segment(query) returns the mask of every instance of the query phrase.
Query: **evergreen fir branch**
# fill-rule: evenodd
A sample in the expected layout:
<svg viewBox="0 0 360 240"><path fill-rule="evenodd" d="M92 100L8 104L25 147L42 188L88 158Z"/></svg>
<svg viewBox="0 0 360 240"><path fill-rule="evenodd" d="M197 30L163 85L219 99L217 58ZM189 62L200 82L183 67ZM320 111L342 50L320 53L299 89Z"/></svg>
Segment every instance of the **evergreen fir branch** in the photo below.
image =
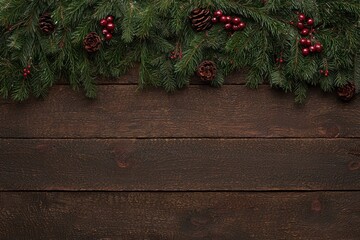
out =
<svg viewBox="0 0 360 240"><path fill-rule="evenodd" d="M96 89L95 78L100 77L119 77L136 63L140 61L140 87L150 86L161 87L170 92L189 84L189 80L203 60L211 60L217 63L218 74L211 85L220 87L226 75L241 68L249 69L247 85L255 88L269 77L271 86L280 88L286 91L294 91L298 102L305 100L308 86L318 86L325 91L332 91L350 81L355 81L359 92L360 78L359 50L360 46L360 4L358 0L331 1L323 0L267 0L266 2L245 0L241 1L207 0L190 1L180 0L152 0L146 1L124 0L117 1L113 0L46 1L0 0L1 7L0 13L0 95L21 101L32 95L39 97L45 96L49 88L61 77L66 79L74 89L83 88L89 97L95 97ZM224 31L222 24L215 24L209 31L197 32L192 29L188 16L194 8L207 8L212 11L220 9L227 15L240 16L247 24L246 30L233 33ZM297 29L288 23L297 18L295 11L301 12L314 19L317 27L313 42L322 42L324 49L321 54L303 57L299 42L300 36ZM115 16L116 29L111 41L103 41L101 48L95 54L88 54L83 48L84 37L90 32L95 32L102 36L102 28L99 24L99 20L109 15ZM39 16L45 13L50 13L56 27L52 34L44 34L39 27ZM30 63L32 67L31 77L23 78L22 69ZM183 56L170 60L169 54L180 49ZM328 69L331 75L326 77L318 72L322 69ZM280 64L275 61L280 55L285 62Z"/></svg>
<svg viewBox="0 0 360 240"><path fill-rule="evenodd" d="M182 59L175 66L175 72L179 74L190 76L191 75L195 72L196 68L200 62L203 58L203 47L207 40L207 36L205 35L197 35L190 44L189 49L185 51Z"/></svg>
<svg viewBox="0 0 360 240"><path fill-rule="evenodd" d="M291 82L287 80L284 73L281 69L276 69L278 70L273 71L270 76L270 83L272 87L278 87L282 89L286 92L288 92L292 91L292 86Z"/></svg>
<svg viewBox="0 0 360 240"><path fill-rule="evenodd" d="M123 21L122 19L123 24L121 25L122 31L122 38L126 43L130 43L133 39L137 28L136 12L140 11L139 10L134 1L125 1L124 5L123 14Z"/></svg>
<svg viewBox="0 0 360 240"><path fill-rule="evenodd" d="M300 103L300 104L304 102L306 100L308 88L306 84L301 82L297 82L295 85L295 92L294 90L295 96L295 102Z"/></svg>
<svg viewBox="0 0 360 240"><path fill-rule="evenodd" d="M216 87L221 87L224 83L225 80L223 72L221 70L219 71L218 72L215 79L211 82L211 86Z"/></svg>

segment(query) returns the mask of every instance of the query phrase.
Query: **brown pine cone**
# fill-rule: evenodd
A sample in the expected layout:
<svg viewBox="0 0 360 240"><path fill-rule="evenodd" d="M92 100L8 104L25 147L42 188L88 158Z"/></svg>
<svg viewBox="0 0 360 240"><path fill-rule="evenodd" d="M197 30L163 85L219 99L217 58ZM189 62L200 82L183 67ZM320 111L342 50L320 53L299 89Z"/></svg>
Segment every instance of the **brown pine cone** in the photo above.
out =
<svg viewBox="0 0 360 240"><path fill-rule="evenodd" d="M215 79L217 72L217 68L214 62L212 61L203 61L198 67L197 71L197 75L199 76L201 80L206 81L212 81Z"/></svg>
<svg viewBox="0 0 360 240"><path fill-rule="evenodd" d="M337 89L337 93L339 98L344 101L349 101L355 96L356 92L356 88L354 83L349 82L344 86L342 87Z"/></svg>
<svg viewBox="0 0 360 240"><path fill-rule="evenodd" d="M189 17L192 24L193 29L200 32L200 31L204 31L209 29L212 27L212 23L211 18L212 18L210 10L206 9L199 8L192 10L191 14Z"/></svg>
<svg viewBox="0 0 360 240"><path fill-rule="evenodd" d="M91 53L95 52L99 50L101 46L101 39L99 35L95 32L91 32L84 38L83 43L84 47L86 51Z"/></svg>
<svg viewBox="0 0 360 240"><path fill-rule="evenodd" d="M39 26L42 32L46 34L50 34L54 32L55 28L55 25L51 17L51 14L49 13L45 13L41 15L40 14L39 21Z"/></svg>

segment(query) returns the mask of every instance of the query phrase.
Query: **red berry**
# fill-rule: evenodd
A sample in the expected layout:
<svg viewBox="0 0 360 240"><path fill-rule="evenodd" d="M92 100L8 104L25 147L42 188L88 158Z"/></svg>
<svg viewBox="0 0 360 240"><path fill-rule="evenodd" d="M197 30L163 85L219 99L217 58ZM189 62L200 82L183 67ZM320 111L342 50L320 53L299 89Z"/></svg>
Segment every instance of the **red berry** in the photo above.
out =
<svg viewBox="0 0 360 240"><path fill-rule="evenodd" d="M210 20L214 23L217 23L218 22L218 18L214 17Z"/></svg>
<svg viewBox="0 0 360 240"><path fill-rule="evenodd" d="M320 52L318 53L322 52L323 48L322 44L318 43L317 42L314 46L317 52Z"/></svg>
<svg viewBox="0 0 360 240"><path fill-rule="evenodd" d="M221 16L220 19L221 24L222 23L226 23L227 21L226 16Z"/></svg>
<svg viewBox="0 0 360 240"><path fill-rule="evenodd" d="M307 39L306 44L307 46L311 46L312 44L310 39Z"/></svg>
<svg viewBox="0 0 360 240"><path fill-rule="evenodd" d="M114 21L114 17L110 15L106 17L106 21L109 23L113 23Z"/></svg>
<svg viewBox="0 0 360 240"><path fill-rule="evenodd" d="M115 25L112 23L108 23L106 27L108 31L109 30L111 31L115 29Z"/></svg>
<svg viewBox="0 0 360 240"><path fill-rule="evenodd" d="M23 72L27 72L27 70L29 69L25 68L24 67Z"/></svg>
<svg viewBox="0 0 360 240"><path fill-rule="evenodd" d="M233 31L237 31L241 28L237 25L232 25L232 29Z"/></svg>
<svg viewBox="0 0 360 240"><path fill-rule="evenodd" d="M307 46L307 40L309 39L303 38L300 39L300 44L304 46Z"/></svg>
<svg viewBox="0 0 360 240"><path fill-rule="evenodd" d="M314 20L311 18L310 17L307 21L307 25L309 26L313 26L314 24Z"/></svg>
<svg viewBox="0 0 360 240"><path fill-rule="evenodd" d="M231 23L232 21L232 20L231 16L226 16L226 21L227 23Z"/></svg>
<svg viewBox="0 0 360 240"><path fill-rule="evenodd" d="M303 48L302 51L302 55L304 56L308 56L310 54L310 50L307 48Z"/></svg>
<svg viewBox="0 0 360 240"><path fill-rule="evenodd" d="M294 25L294 21L290 21L290 25Z"/></svg>
<svg viewBox="0 0 360 240"><path fill-rule="evenodd" d="M306 18L305 14L300 14L299 13L298 18L300 22L304 22L306 19Z"/></svg>
<svg viewBox="0 0 360 240"><path fill-rule="evenodd" d="M246 25L246 23L244 22L242 22L238 25L240 29L241 30L245 29Z"/></svg>
<svg viewBox="0 0 360 240"><path fill-rule="evenodd" d="M279 61L279 58L276 58L276 63L280 62Z"/></svg>
<svg viewBox="0 0 360 240"><path fill-rule="evenodd" d="M324 77L328 77L329 76L329 72L330 71L326 70L324 75L326 76Z"/></svg>
<svg viewBox="0 0 360 240"><path fill-rule="evenodd" d="M279 61L280 63L284 63L284 61L281 57Z"/></svg>
<svg viewBox="0 0 360 240"><path fill-rule="evenodd" d="M27 68L30 69L31 69L31 65L28 65Z"/></svg>
<svg viewBox="0 0 360 240"><path fill-rule="evenodd" d="M218 10L214 12L214 17L219 17L223 16L223 12L220 10Z"/></svg>
<svg viewBox="0 0 360 240"><path fill-rule="evenodd" d="M25 78L29 75L25 72L24 71L23 75Z"/></svg>
<svg viewBox="0 0 360 240"><path fill-rule="evenodd" d="M321 70L319 71L321 75L322 74L324 73L324 70Z"/></svg>
<svg viewBox="0 0 360 240"><path fill-rule="evenodd" d="M108 41L112 39L112 37L113 37L111 33L109 33L105 35L105 39Z"/></svg>
<svg viewBox="0 0 360 240"><path fill-rule="evenodd" d="M108 23L106 19L101 19L100 21L100 25L103 26L107 26Z"/></svg>
<svg viewBox="0 0 360 240"><path fill-rule="evenodd" d="M227 30L233 29L232 28L233 25L229 23L227 23L228 24L225 24L224 28Z"/></svg>
<svg viewBox="0 0 360 240"><path fill-rule="evenodd" d="M305 26L304 23L300 22L297 23L297 28L300 30L304 29Z"/></svg>
<svg viewBox="0 0 360 240"><path fill-rule="evenodd" d="M301 30L300 34L304 36L308 36L310 32L310 30L306 28L305 28Z"/></svg>
<svg viewBox="0 0 360 240"><path fill-rule="evenodd" d="M235 17L232 19L232 23L235 25L236 25L240 24L241 20L239 17Z"/></svg>
<svg viewBox="0 0 360 240"><path fill-rule="evenodd" d="M312 53L316 52L315 46L310 46L309 49L310 52Z"/></svg>
<svg viewBox="0 0 360 240"><path fill-rule="evenodd" d="M26 71L27 74L31 74L31 71L29 70Z"/></svg>
<svg viewBox="0 0 360 240"><path fill-rule="evenodd" d="M109 32L106 28L102 30L102 34L105 35L109 33Z"/></svg>

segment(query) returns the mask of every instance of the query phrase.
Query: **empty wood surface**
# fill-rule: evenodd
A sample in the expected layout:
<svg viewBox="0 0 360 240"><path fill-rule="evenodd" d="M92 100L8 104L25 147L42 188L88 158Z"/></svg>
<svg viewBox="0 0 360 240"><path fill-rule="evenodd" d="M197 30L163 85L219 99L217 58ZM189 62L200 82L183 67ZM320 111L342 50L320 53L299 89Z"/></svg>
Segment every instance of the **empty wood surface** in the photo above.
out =
<svg viewBox="0 0 360 240"><path fill-rule="evenodd" d="M0 102L0 138L174 138L204 137L221 138L230 138L260 137L265 138L288 137L360 137L360 101L356 100L349 104L345 104L339 101L333 96L326 96L316 91L311 92L307 103L302 106L296 106L292 95L269 90L268 86L263 86L257 90L250 90L241 85L225 86L221 90L199 85L173 94L168 94L161 90L143 91L137 91L137 86L117 85L115 86L99 86L99 94L98 99L91 101L80 94L70 90L68 86L55 86L45 101L35 100L20 104L14 104L4 101Z"/></svg>
<svg viewBox="0 0 360 240"><path fill-rule="evenodd" d="M248 191L259 190L263 191L280 190L360 190L360 139L336 139L332 140L318 139L202 139L118 140L11 140L0 140L0 190L68 190L72 191L83 190L132 191L184 191L193 190L208 191L227 190Z"/></svg>
<svg viewBox="0 0 360 240"><path fill-rule="evenodd" d="M326 239L337 240L358 240L360 235L360 193L336 192L294 193L145 193L103 193L99 192L89 193L30 193L0 193L0 239L4 240L23 239L145 239L153 240L170 239L185 239L247 240L251 239L258 240L279 239L294 240L322 240Z"/></svg>
<svg viewBox="0 0 360 240"><path fill-rule="evenodd" d="M219 89L212 88L195 79L188 88L169 94L159 89L137 90L138 66L120 79L98 79L98 98L94 100L86 99L83 94L72 91L64 81L53 88L45 100L30 100L20 104L0 99L0 239L50 239L193 240L360 240L360 98L346 104L340 102L333 95L311 90L305 105L295 105L293 95L280 92L262 84L257 91L245 88L245 72L237 73L227 78L226 85Z"/></svg>

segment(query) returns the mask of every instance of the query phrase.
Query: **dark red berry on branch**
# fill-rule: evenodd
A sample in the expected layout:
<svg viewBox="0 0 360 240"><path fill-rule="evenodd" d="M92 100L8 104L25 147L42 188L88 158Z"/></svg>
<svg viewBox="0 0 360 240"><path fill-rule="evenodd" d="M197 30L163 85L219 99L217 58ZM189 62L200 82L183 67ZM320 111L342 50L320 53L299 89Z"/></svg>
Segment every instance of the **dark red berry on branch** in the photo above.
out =
<svg viewBox="0 0 360 240"><path fill-rule="evenodd" d="M233 26L232 24L228 23L226 24L225 24L224 28L227 30L231 30Z"/></svg>
<svg viewBox="0 0 360 240"><path fill-rule="evenodd" d="M110 32L106 29L103 29L102 32L103 35L105 35L109 33Z"/></svg>
<svg viewBox="0 0 360 240"><path fill-rule="evenodd" d="M241 22L238 26L239 26L240 30L242 30L246 28L246 23L245 22Z"/></svg>
<svg viewBox="0 0 360 240"><path fill-rule="evenodd" d="M105 25L106 27L108 23L106 19L101 19L100 21L100 25L105 27Z"/></svg>
<svg viewBox="0 0 360 240"><path fill-rule="evenodd" d="M110 15L106 17L106 21L109 23L113 23L114 21L114 17Z"/></svg>
<svg viewBox="0 0 360 240"><path fill-rule="evenodd" d="M237 25L233 25L232 27L233 31L237 31L240 30L239 26Z"/></svg>
<svg viewBox="0 0 360 240"><path fill-rule="evenodd" d="M298 17L299 21L303 22L307 19L306 18L305 14L299 14Z"/></svg>
<svg viewBox="0 0 360 240"><path fill-rule="evenodd" d="M223 16L223 12L220 10L218 10L214 12L214 17L219 17Z"/></svg>
<svg viewBox="0 0 360 240"><path fill-rule="evenodd" d="M297 28L300 30L304 29L305 27L304 23L300 22L297 23Z"/></svg>
<svg viewBox="0 0 360 240"><path fill-rule="evenodd" d="M232 23L235 25L236 25L240 24L241 20L239 17L235 17L232 19Z"/></svg>
<svg viewBox="0 0 360 240"><path fill-rule="evenodd" d="M322 44L318 43L317 42L314 46L317 52L320 52L318 53L322 52L323 48Z"/></svg>
<svg viewBox="0 0 360 240"><path fill-rule="evenodd" d="M302 50L302 54L303 56L307 56L311 53L310 52L309 48L303 48Z"/></svg>
<svg viewBox="0 0 360 240"><path fill-rule="evenodd" d="M300 40L300 44L304 46L307 46L307 39L305 38L301 38Z"/></svg>
<svg viewBox="0 0 360 240"><path fill-rule="evenodd" d="M220 19L221 24L222 23L226 23L227 21L226 16L221 16Z"/></svg>
<svg viewBox="0 0 360 240"><path fill-rule="evenodd" d="M108 23L106 27L107 29L107 30L111 31L115 29L115 27L114 23L110 23L112 22Z"/></svg>
<svg viewBox="0 0 360 240"><path fill-rule="evenodd" d="M105 39L108 41L110 41L113 37L111 33L108 33L105 35Z"/></svg>
<svg viewBox="0 0 360 240"><path fill-rule="evenodd" d="M310 18L307 20L307 25L309 26L313 26L314 24L314 19Z"/></svg>
<svg viewBox="0 0 360 240"><path fill-rule="evenodd" d="M301 30L300 34L304 36L308 36L310 32L310 30L306 28L305 28Z"/></svg>

